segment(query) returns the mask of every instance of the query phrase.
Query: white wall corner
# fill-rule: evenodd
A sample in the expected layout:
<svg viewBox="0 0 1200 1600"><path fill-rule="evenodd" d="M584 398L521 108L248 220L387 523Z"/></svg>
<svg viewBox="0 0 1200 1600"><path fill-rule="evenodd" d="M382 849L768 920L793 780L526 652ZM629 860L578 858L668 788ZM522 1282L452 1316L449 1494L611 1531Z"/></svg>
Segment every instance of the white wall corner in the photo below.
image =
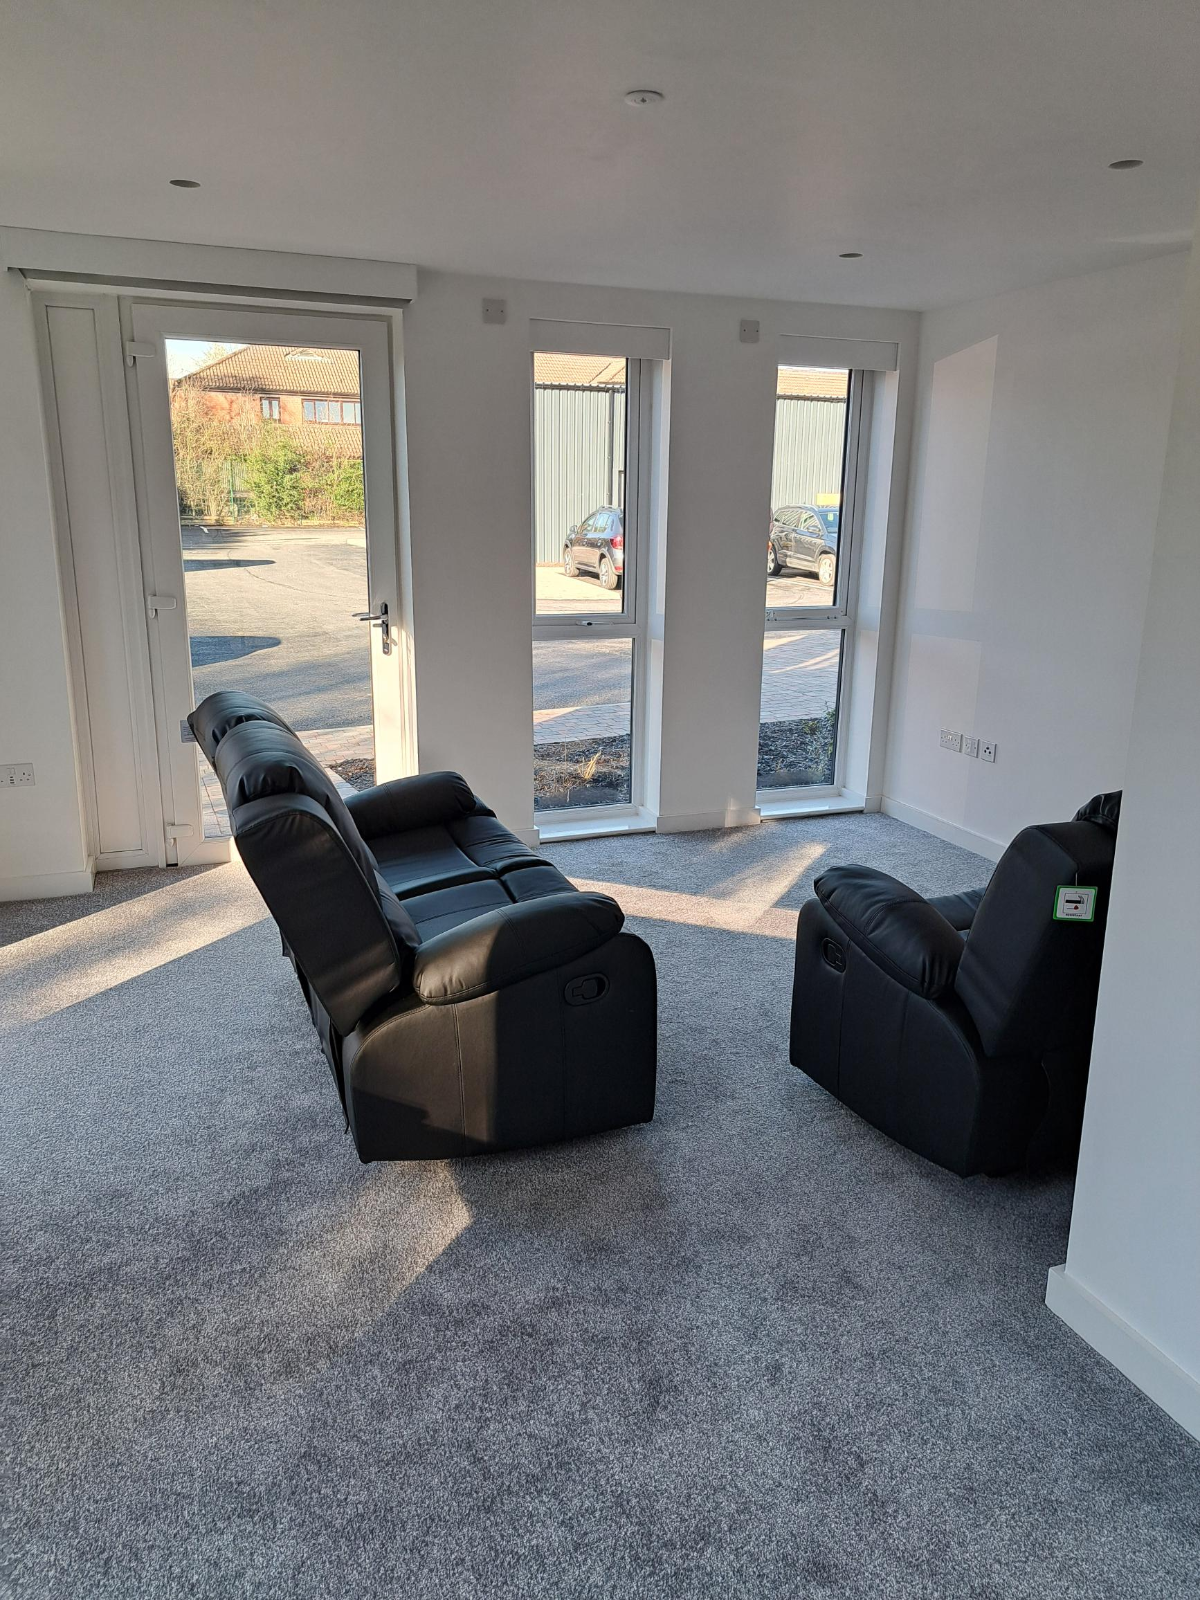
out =
<svg viewBox="0 0 1200 1600"><path fill-rule="evenodd" d="M1200 1439L1200 1384L1181 1367L1068 1274L1065 1264L1049 1269L1045 1304L1069 1327L1195 1438Z"/></svg>
<svg viewBox="0 0 1200 1600"><path fill-rule="evenodd" d="M81 870L0 878L0 902L8 902L60 897L89 893L94 889L95 865L90 859Z"/></svg>

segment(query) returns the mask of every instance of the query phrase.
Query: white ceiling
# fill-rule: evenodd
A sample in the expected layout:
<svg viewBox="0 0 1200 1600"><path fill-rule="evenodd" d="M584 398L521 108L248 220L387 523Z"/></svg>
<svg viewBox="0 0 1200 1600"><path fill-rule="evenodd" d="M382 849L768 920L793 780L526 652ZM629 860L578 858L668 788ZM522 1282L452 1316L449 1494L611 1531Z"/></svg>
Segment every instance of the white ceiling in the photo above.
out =
<svg viewBox="0 0 1200 1600"><path fill-rule="evenodd" d="M339 253L509 276L916 307L937 305L1181 247L1188 241L1200 185L1200 0L38 0L0 0L0 220L11 225ZM667 100L652 111L627 108L622 93L638 85L663 89ZM1140 171L1113 173L1107 163L1130 155L1145 159ZM197 192L168 187L169 177L201 179Z"/></svg>

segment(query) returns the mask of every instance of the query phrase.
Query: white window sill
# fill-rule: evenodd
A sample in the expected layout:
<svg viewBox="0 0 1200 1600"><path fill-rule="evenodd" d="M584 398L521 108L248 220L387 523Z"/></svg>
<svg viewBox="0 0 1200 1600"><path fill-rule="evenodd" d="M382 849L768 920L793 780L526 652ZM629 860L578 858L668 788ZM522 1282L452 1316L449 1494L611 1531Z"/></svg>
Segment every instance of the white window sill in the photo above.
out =
<svg viewBox="0 0 1200 1600"><path fill-rule="evenodd" d="M549 843L626 834L655 832L657 820L654 813L644 808L625 807L618 810L582 808L577 812L545 812L535 819L536 832L540 843Z"/></svg>
<svg viewBox="0 0 1200 1600"><path fill-rule="evenodd" d="M864 796L845 792L833 795L807 796L798 791L775 800L758 799L757 810L762 821L776 820L801 817L860 813L864 811Z"/></svg>

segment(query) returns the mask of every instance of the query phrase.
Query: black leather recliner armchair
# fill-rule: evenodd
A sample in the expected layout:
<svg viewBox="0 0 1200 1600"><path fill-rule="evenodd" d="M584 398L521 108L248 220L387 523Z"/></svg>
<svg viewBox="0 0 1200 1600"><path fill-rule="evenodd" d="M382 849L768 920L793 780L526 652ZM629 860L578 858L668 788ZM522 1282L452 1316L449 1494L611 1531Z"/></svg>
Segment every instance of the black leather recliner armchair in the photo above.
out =
<svg viewBox="0 0 1200 1600"><path fill-rule="evenodd" d="M1028 827L1009 846L985 889L928 900L884 873L857 864L834 868L819 877L799 916L791 1022L790 1061L870 1123L913 1151L961 1175L1010 1171L1030 1160L1072 1159L1077 1151L1098 987L1120 795L1099 795L1069 823ZM1065 884L1097 888L1094 921L1055 920L1056 890Z"/></svg>
<svg viewBox="0 0 1200 1600"><path fill-rule="evenodd" d="M580 893L551 865L521 844L455 773L441 772L385 783L343 800L324 770L275 711L251 696L223 690L206 698L187 721L221 781L239 854L280 929L330 1065L361 1160L443 1158L545 1143L649 1120L653 1117L656 1071L656 974L649 947L623 928L620 906L606 895Z"/></svg>

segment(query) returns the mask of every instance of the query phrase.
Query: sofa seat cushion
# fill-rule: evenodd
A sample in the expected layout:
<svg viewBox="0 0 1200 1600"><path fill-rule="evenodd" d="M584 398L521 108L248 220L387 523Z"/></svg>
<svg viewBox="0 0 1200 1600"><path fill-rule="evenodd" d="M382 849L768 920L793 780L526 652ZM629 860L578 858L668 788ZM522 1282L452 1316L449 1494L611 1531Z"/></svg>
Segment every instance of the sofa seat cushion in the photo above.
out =
<svg viewBox="0 0 1200 1600"><path fill-rule="evenodd" d="M439 888L493 878L494 874L459 848L445 826L432 826L372 838L371 848L381 876L396 895L403 899Z"/></svg>
<svg viewBox="0 0 1200 1600"><path fill-rule="evenodd" d="M471 860L480 866L501 874L513 869L542 864L542 858L524 845L495 817L476 814L448 823L447 830L457 847Z"/></svg>
<svg viewBox="0 0 1200 1600"><path fill-rule="evenodd" d="M425 941L487 912L512 903L501 881L494 877L488 877L474 882L462 883L409 897L402 903L415 925L421 940Z"/></svg>
<svg viewBox="0 0 1200 1600"><path fill-rule="evenodd" d="M573 892L574 886L550 863L543 861L536 865L523 866L505 872L501 880L507 894L513 902L521 902L549 895Z"/></svg>

